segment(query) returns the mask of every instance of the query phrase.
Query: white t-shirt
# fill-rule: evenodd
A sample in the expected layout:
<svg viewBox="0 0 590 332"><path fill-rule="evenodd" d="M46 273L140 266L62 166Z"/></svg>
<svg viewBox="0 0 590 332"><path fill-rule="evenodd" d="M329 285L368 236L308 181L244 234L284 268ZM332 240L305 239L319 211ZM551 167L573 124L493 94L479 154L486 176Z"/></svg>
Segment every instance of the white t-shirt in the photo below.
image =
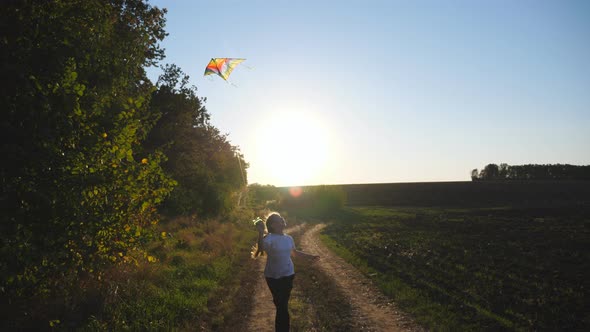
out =
<svg viewBox="0 0 590 332"><path fill-rule="evenodd" d="M267 254L267 260L264 272L265 277L277 279L283 277L294 275L294 266L290 255L292 250L296 248L292 237L284 234L282 235L270 233L263 240L263 249Z"/></svg>

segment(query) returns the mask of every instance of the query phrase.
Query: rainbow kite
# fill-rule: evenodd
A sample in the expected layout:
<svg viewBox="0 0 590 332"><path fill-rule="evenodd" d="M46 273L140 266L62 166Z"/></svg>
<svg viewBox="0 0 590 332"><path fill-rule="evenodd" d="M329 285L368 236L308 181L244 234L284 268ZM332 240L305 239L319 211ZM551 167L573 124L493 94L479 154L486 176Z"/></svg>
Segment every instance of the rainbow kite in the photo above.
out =
<svg viewBox="0 0 590 332"><path fill-rule="evenodd" d="M247 59L233 58L212 58L205 70L204 76L211 75L218 75L227 81L231 73L237 65L246 60Z"/></svg>

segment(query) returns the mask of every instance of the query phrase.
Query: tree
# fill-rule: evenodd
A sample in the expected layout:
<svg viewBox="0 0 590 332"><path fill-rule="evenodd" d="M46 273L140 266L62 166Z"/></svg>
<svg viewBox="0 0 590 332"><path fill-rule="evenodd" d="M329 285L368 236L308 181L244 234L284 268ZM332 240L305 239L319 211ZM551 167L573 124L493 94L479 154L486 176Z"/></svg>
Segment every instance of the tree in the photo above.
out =
<svg viewBox="0 0 590 332"><path fill-rule="evenodd" d="M248 185L248 191L249 203L254 206L259 208L263 208L267 206L267 204L276 204L280 200L281 194L280 189L274 186L270 185L263 185L256 183Z"/></svg>
<svg viewBox="0 0 590 332"><path fill-rule="evenodd" d="M499 169L498 165L494 164L489 164L485 166L485 167L480 173L480 179L487 180L497 179L499 174Z"/></svg>
<svg viewBox="0 0 590 332"><path fill-rule="evenodd" d="M503 162L499 167L494 164L489 164L477 175L477 169L472 171L472 180L560 180L586 180L590 179L590 166L581 166L565 164L549 164L539 165L535 164L517 165L511 166Z"/></svg>
<svg viewBox="0 0 590 332"><path fill-rule="evenodd" d="M347 193L339 186L332 186L323 185L317 186L304 187L300 195L293 196L288 189L282 191L280 206L283 209L287 210L291 213L295 214L311 216L328 216L338 212L345 206L347 199Z"/></svg>
<svg viewBox="0 0 590 332"><path fill-rule="evenodd" d="M472 181L475 181L479 179L479 174L478 169L473 169L471 172L471 177Z"/></svg>
<svg viewBox="0 0 590 332"><path fill-rule="evenodd" d="M498 178L503 180L508 178L510 166L506 163L501 163L498 170Z"/></svg>
<svg viewBox="0 0 590 332"><path fill-rule="evenodd" d="M107 1L18 1L3 3L0 7L0 106L3 111L1 152L4 158L0 172L2 184L0 202L3 212L0 226L1 240L0 286L3 291L3 306L18 314L21 300L31 297L49 297L58 292L68 292L80 276L100 278L105 268L111 265L142 258L142 245L149 226L158 220L156 207L171 190L174 182L163 173L159 163L165 158L161 153L143 154L140 143L148 133L154 120L148 105L153 86L146 77L144 68L160 60L163 54L157 43L164 38L164 11L137 0L112 0Z"/></svg>
<svg viewBox="0 0 590 332"><path fill-rule="evenodd" d="M209 115L204 105L205 99L198 98L195 87L188 87L188 77L175 64L164 67L164 72L158 80L157 89L153 94L151 108L159 117L145 144L147 150L162 149L169 159L164 165L165 170L179 183L165 204L168 213L177 214L196 214L209 216L229 211L234 206L237 199L234 195L245 186L247 164L237 149L228 142L226 135L222 135L218 129L209 124Z"/></svg>

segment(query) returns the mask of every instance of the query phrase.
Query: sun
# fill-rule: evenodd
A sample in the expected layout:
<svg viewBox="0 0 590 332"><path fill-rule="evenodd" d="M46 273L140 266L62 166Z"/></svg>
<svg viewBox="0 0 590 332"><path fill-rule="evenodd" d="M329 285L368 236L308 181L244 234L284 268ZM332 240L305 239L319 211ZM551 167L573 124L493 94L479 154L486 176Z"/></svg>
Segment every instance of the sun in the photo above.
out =
<svg viewBox="0 0 590 332"><path fill-rule="evenodd" d="M261 163L265 176L269 179L269 183L279 186L292 186L321 183L321 177L329 157L329 137L327 129L321 122L317 116L301 111L285 111L271 114L267 119L257 135L258 162Z"/></svg>

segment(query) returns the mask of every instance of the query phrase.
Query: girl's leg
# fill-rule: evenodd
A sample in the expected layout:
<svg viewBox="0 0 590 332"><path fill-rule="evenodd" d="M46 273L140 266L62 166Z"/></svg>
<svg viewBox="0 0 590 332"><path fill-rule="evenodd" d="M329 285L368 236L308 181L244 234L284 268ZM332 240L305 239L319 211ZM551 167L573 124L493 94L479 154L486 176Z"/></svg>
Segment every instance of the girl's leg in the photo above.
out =
<svg viewBox="0 0 590 332"><path fill-rule="evenodd" d="M278 332L289 331L290 327L290 320L288 308L288 303L293 285L294 275L285 277L279 279L265 278L273 296L273 301L276 307L275 326L275 330Z"/></svg>

